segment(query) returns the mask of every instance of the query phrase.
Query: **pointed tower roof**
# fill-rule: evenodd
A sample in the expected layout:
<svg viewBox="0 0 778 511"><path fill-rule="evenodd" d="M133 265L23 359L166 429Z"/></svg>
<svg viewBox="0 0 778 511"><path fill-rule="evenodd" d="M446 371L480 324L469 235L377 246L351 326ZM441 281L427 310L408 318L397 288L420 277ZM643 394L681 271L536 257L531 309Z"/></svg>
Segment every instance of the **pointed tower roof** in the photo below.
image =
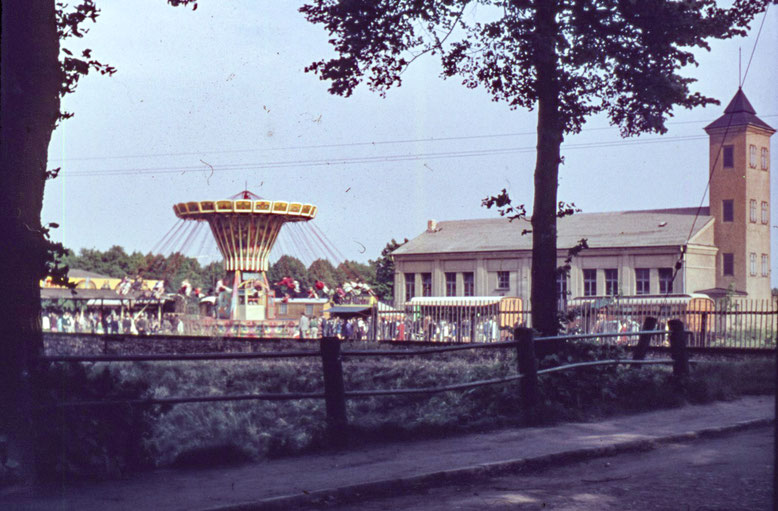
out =
<svg viewBox="0 0 778 511"><path fill-rule="evenodd" d="M713 129L749 125L756 126L771 132L776 132L773 128L756 116L756 111L750 103L740 87L726 108L723 115L709 125L705 127L706 132Z"/></svg>

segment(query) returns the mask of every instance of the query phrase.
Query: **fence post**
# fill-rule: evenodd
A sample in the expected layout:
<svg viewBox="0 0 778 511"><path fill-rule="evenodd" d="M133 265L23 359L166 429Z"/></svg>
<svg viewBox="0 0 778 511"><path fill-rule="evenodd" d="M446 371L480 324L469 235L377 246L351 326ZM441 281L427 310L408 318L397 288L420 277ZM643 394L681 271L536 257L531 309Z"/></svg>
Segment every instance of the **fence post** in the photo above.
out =
<svg viewBox="0 0 778 511"><path fill-rule="evenodd" d="M327 433L329 440L334 447L342 447L346 441L347 421L345 399L345 390L343 377L340 339L333 337L322 337L320 340L324 385L327 428Z"/></svg>
<svg viewBox="0 0 778 511"><path fill-rule="evenodd" d="M641 334L633 354L633 360L644 360L646 356L653 334ZM657 318L648 315L644 320L641 330L644 331L651 331L655 330L658 322Z"/></svg>
<svg viewBox="0 0 778 511"><path fill-rule="evenodd" d="M707 344L707 339L708 317L708 312L704 311L701 315L700 332L700 337L699 335L700 342L699 346L704 348Z"/></svg>
<svg viewBox="0 0 778 511"><path fill-rule="evenodd" d="M674 362L673 367L674 376L679 377L686 377L689 373L689 361L686 343L686 333L684 329L683 321L676 319L668 321L668 325L670 329L670 343L672 357Z"/></svg>
<svg viewBox="0 0 778 511"><path fill-rule="evenodd" d="M534 330L529 328L517 327L514 331L514 338L518 341L517 348L517 353L518 371L523 377L520 381L520 400L522 409L523 421L528 424L535 424L538 418L536 413L539 397L537 375L537 360L535 356L534 343Z"/></svg>

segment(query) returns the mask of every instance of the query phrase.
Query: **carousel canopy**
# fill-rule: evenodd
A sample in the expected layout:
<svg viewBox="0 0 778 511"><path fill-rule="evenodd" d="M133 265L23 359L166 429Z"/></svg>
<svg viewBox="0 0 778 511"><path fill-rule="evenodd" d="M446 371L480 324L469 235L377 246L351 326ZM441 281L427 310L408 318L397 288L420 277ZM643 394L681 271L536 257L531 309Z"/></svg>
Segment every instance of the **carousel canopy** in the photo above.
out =
<svg viewBox="0 0 778 511"><path fill-rule="evenodd" d="M309 221L315 217L318 208L314 205L288 201L252 200L248 195L241 199L209 200L179 203L174 205L174 211L177 217L186 220L207 221L224 259L225 269L229 271L247 271L264 272L268 270L270 252L284 223Z"/></svg>

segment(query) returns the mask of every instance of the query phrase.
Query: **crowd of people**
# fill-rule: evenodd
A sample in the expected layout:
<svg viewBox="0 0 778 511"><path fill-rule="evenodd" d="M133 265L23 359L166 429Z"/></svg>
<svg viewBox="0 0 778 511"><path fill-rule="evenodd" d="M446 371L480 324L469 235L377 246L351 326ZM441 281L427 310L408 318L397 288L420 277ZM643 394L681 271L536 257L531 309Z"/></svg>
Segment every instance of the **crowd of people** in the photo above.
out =
<svg viewBox="0 0 778 511"><path fill-rule="evenodd" d="M302 314L298 321L240 322L230 323L212 322L206 325L190 319L185 321L177 315L166 313L161 316L142 310L136 312L111 310L105 312L89 309L70 311L49 308L43 311L41 318L42 331L51 332L107 334L154 335L232 335L256 337L286 337L304 339L317 339L321 337L334 337L351 341L382 340L439 342L491 342L500 340L503 335L496 317L487 316L462 319L458 322L411 314L379 316L375 325L373 317L329 317Z"/></svg>
<svg viewBox="0 0 778 511"><path fill-rule="evenodd" d="M386 317L379 317L374 331L372 317L334 318L319 318L302 315L298 323L298 334L300 338L336 337L345 340L355 341L370 340L406 340L436 342L492 342L501 340L503 335L496 317L476 317L471 320L466 318L458 322L441 319L435 320L430 316L420 317L411 315Z"/></svg>
<svg viewBox="0 0 778 511"><path fill-rule="evenodd" d="M74 311L64 310L47 309L42 312L41 319L41 327L43 331L52 332L104 334L155 335L184 334L184 322L175 315L171 314L164 314L161 319L154 314L144 311L133 312L112 310L104 313L98 310L87 309Z"/></svg>

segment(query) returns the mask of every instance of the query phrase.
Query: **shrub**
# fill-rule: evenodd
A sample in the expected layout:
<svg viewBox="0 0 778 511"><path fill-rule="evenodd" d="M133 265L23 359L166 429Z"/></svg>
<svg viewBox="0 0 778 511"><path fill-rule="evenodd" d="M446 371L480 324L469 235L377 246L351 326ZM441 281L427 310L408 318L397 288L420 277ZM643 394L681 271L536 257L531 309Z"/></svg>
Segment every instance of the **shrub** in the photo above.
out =
<svg viewBox="0 0 778 511"><path fill-rule="evenodd" d="M55 364L41 374L41 403L46 407L39 410L36 420L38 425L36 448L41 477L58 478L90 479L112 477L149 465L150 459L142 446L144 437L148 436L153 418L138 406L123 404L70 408L56 408L57 404L73 401L106 401L143 398L148 385L138 372L128 372L125 364L110 366L99 364Z"/></svg>

